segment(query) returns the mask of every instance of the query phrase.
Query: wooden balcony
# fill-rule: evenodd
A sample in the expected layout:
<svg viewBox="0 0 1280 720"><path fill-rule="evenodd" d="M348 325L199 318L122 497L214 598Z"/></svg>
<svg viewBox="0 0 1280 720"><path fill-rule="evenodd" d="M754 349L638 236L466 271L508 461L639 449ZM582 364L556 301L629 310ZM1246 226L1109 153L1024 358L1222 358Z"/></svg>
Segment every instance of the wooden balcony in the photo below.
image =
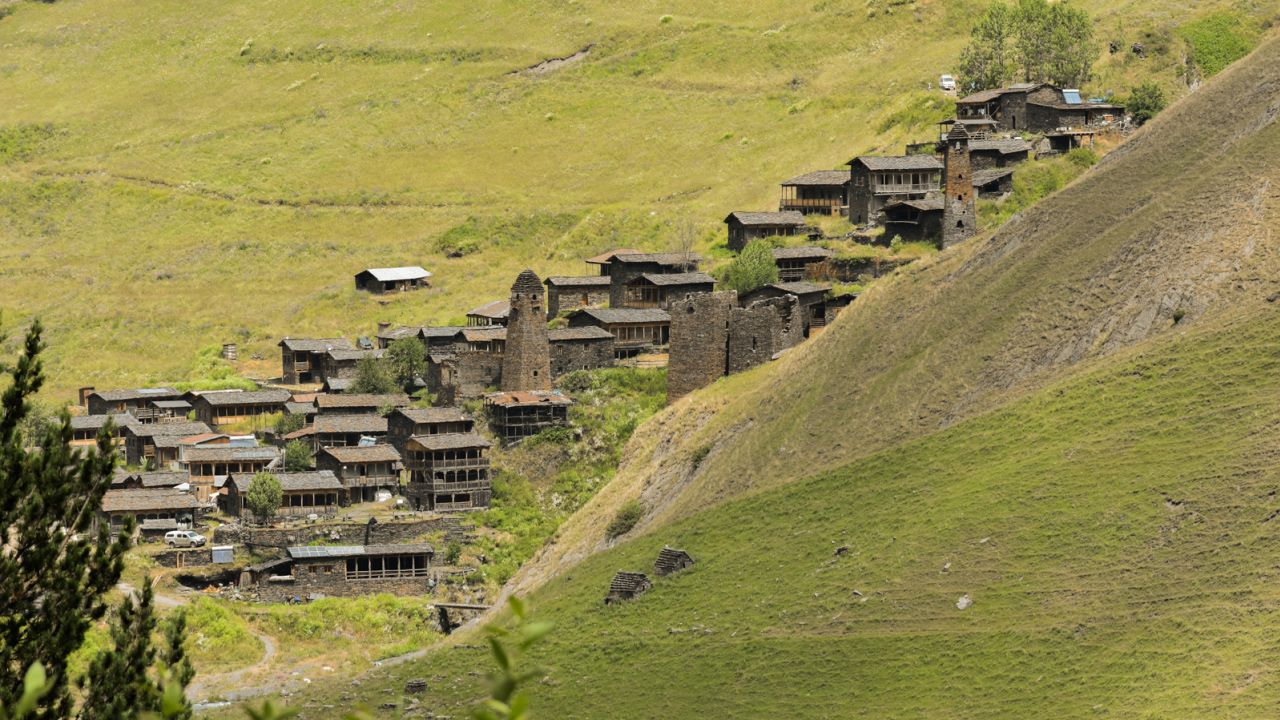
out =
<svg viewBox="0 0 1280 720"><path fill-rule="evenodd" d="M878 184L873 189L874 194L881 195L923 194L941 190L941 185L932 183L904 183L902 184Z"/></svg>

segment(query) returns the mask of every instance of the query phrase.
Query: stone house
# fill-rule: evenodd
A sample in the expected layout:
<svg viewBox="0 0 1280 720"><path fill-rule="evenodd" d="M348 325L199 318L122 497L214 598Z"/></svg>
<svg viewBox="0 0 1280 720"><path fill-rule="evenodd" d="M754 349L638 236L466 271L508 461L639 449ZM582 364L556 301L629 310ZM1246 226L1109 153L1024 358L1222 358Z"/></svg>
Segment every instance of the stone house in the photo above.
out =
<svg viewBox="0 0 1280 720"><path fill-rule="evenodd" d="M408 406L410 402L408 395L401 393L391 394L317 394L314 400L317 415L364 414L374 413L383 408L395 408Z"/></svg>
<svg viewBox="0 0 1280 720"><path fill-rule="evenodd" d="M972 118L948 119L939 122L939 142L944 142L952 127L957 124L963 125L971 138L975 140L989 140L998 132L998 125L996 121L986 117L970 117Z"/></svg>
<svg viewBox="0 0 1280 720"><path fill-rule="evenodd" d="M335 514L345 490L334 474L328 470L303 472L272 472L273 476L279 481L282 491L282 499L276 514L280 517ZM222 511L236 517L243 518L253 515L246 507L245 497L255 473L232 473L227 476L219 502Z"/></svg>
<svg viewBox="0 0 1280 720"><path fill-rule="evenodd" d="M773 283L741 295L739 299L740 305L745 308L759 301L780 298L787 296L794 297L800 309L802 321L803 335L807 337L811 328L825 326L827 322L825 311L825 301L832 288L831 284L824 284L801 281Z"/></svg>
<svg viewBox="0 0 1280 720"><path fill-rule="evenodd" d="M614 365L614 346L615 342L613 334L602 328L590 326L552 329L547 332L550 348L550 366L552 377L558 377L572 371L597 369Z"/></svg>
<svg viewBox="0 0 1280 720"><path fill-rule="evenodd" d="M713 292L716 280L703 272L690 272L673 274L645 273L629 281L626 286L624 304L628 308L667 308L671 300L683 297L690 294Z"/></svg>
<svg viewBox="0 0 1280 720"><path fill-rule="evenodd" d="M186 419L192 408L190 402L184 399L177 399L173 400L154 400L150 403L150 407L137 410L139 422L157 422L175 419Z"/></svg>
<svg viewBox="0 0 1280 720"><path fill-rule="evenodd" d="M808 230L804 216L801 212L791 210L775 212L751 212L737 211L729 214L723 221L727 227L727 244L730 251L739 252L752 240L764 238L807 234Z"/></svg>
<svg viewBox="0 0 1280 720"><path fill-rule="evenodd" d="M833 215L841 215L848 202L848 189L850 177L848 172L839 170L820 170L797 176L781 183L781 194L779 210L783 212L792 211L808 214L814 213Z"/></svg>
<svg viewBox="0 0 1280 720"><path fill-rule="evenodd" d="M669 341L670 314L665 310L655 308L647 309L614 307L610 308L590 308L578 310L569 316L569 326L573 328L596 327L606 330L613 335L615 357L627 357L667 345Z"/></svg>
<svg viewBox="0 0 1280 720"><path fill-rule="evenodd" d="M554 318L562 312L588 307L603 307L608 304L609 298L610 279L606 276L555 276L545 279L548 319Z"/></svg>
<svg viewBox="0 0 1280 720"><path fill-rule="evenodd" d="M633 599L646 592L652 588L652 583L645 574L641 573L619 571L611 581L609 590L604 600L606 605Z"/></svg>
<svg viewBox="0 0 1280 720"><path fill-rule="evenodd" d="M285 337L280 343L282 363L282 383L291 385L319 382L324 380L323 369L324 356L330 350L354 350L352 344L344 338L322 338L318 339Z"/></svg>
<svg viewBox="0 0 1280 720"><path fill-rule="evenodd" d="M397 449L388 444L379 444L371 446L337 447L322 448L315 456L316 469L332 472L344 489L340 500L344 504L371 501L375 500L380 489L394 494L399 491L399 482L401 457Z"/></svg>
<svg viewBox="0 0 1280 720"><path fill-rule="evenodd" d="M673 304L671 312L671 343L668 368L668 403L725 375L744 370L767 361L801 341L803 337L803 313L794 295L786 294L780 297L760 300L741 308L736 291L726 291L692 296Z"/></svg>
<svg viewBox="0 0 1280 720"><path fill-rule="evenodd" d="M322 448L356 446L362 444L362 438L371 438L375 440L386 437L389 423L386 418L376 414L348 414L328 415L318 414L312 425L312 436L313 448L317 451Z"/></svg>
<svg viewBox="0 0 1280 720"><path fill-rule="evenodd" d="M408 479L403 489L405 497L411 501L415 509L441 511L469 510L488 506L491 496L490 463L486 454L492 443L475 433L451 433L413 436L406 442L406 451L402 456Z"/></svg>
<svg viewBox="0 0 1280 720"><path fill-rule="evenodd" d="M431 567L434 560L434 548L426 543L393 545L333 546L296 546L287 548L285 558L265 566L263 572L250 574L248 581L257 580L256 592L263 600L279 602L296 598L349 597L383 593L413 596L429 595L434 584L431 580Z"/></svg>
<svg viewBox="0 0 1280 720"><path fill-rule="evenodd" d="M156 469L168 467L178 459L178 441L183 438L209 433L211 428L203 422L182 420L169 422L145 424L132 424L125 427L122 434L126 464L133 466L148 465Z"/></svg>
<svg viewBox="0 0 1280 720"><path fill-rule="evenodd" d="M370 350L342 349L333 348L327 351L321 356L321 373L319 377L326 383L326 392L334 392L330 385L335 379L353 380L356 376L359 362L366 358L381 359L386 351L379 349Z"/></svg>
<svg viewBox="0 0 1280 720"><path fill-rule="evenodd" d="M897 236L908 242L926 241L939 242L942 233L943 203L942 198L929 198L931 199L898 201L885 206L883 210L885 231L883 237L888 241Z"/></svg>
<svg viewBox="0 0 1280 720"><path fill-rule="evenodd" d="M970 165L973 171L1010 167L1029 160L1032 147L1027 141L1016 138L1011 139L1003 139L976 141L971 140L969 144L970 156Z"/></svg>
<svg viewBox="0 0 1280 720"><path fill-rule="evenodd" d="M110 485L111 489L150 489L173 488L189 482L188 474L180 471L131 471L117 467L114 471Z"/></svg>
<svg viewBox="0 0 1280 720"><path fill-rule="evenodd" d="M645 254L638 250L629 248L618 248L605 252L593 257L585 259L586 264L596 266L598 275L604 277L609 277L614 267L613 262L614 258L620 255L637 254Z"/></svg>
<svg viewBox="0 0 1280 720"><path fill-rule="evenodd" d="M534 435L548 428L569 426L568 411L573 404L572 400L558 391L520 391L494 393L485 396L485 407L493 430L504 440L510 442Z"/></svg>
<svg viewBox="0 0 1280 720"><path fill-rule="evenodd" d="M114 425L111 435L115 446L120 447L125 444L123 431L125 427L140 424L133 416L127 413L119 413L107 415L76 415L69 418L72 434L71 445L75 447L92 447L96 445L97 437L102 428L110 421Z"/></svg>
<svg viewBox="0 0 1280 720"><path fill-rule="evenodd" d="M997 198L1013 191L1013 177L1014 169L1010 167L979 170L972 171L972 181L974 189L980 198L989 199Z"/></svg>
<svg viewBox="0 0 1280 720"><path fill-rule="evenodd" d="M773 258L779 270L779 280L783 282L790 282L808 279L818 274L819 268L833 256L834 252L826 248L815 246L773 248Z"/></svg>
<svg viewBox="0 0 1280 720"><path fill-rule="evenodd" d="M613 308L625 308L626 290L627 284L633 279L646 273L661 274L675 274L696 271L702 259L697 253L630 253L620 251L610 257L606 264L601 265L603 274L607 274L610 279L610 289L609 306Z"/></svg>
<svg viewBox="0 0 1280 720"><path fill-rule="evenodd" d="M504 351L507 336L507 328L503 326L492 325L465 328L461 333L465 350L477 352L494 352L500 354Z"/></svg>
<svg viewBox="0 0 1280 720"><path fill-rule="evenodd" d="M423 268L416 266L407 266L388 268L372 268L364 270L355 275L355 286L357 290L378 294L406 291L429 287L432 274Z"/></svg>
<svg viewBox="0 0 1280 720"><path fill-rule="evenodd" d="M423 326L394 326L386 322L379 322L374 338L378 349L387 349L391 343L401 339L410 338L420 339Z"/></svg>
<svg viewBox="0 0 1280 720"><path fill-rule="evenodd" d="M937 194L941 188L942 163L932 155L907 155L903 156L860 156L850 161L851 183L849 191L849 219L851 223L862 225L874 223L884 205L900 200L922 199L931 194Z"/></svg>
<svg viewBox="0 0 1280 720"><path fill-rule="evenodd" d="M213 493L216 479L237 473L251 474L274 467L280 460L280 451L273 447L242 447L227 445L214 446L196 446L180 448L178 466L187 469L192 490L201 502L208 501Z"/></svg>
<svg viewBox="0 0 1280 720"><path fill-rule="evenodd" d="M408 440L413 436L470 433L474 430L474 419L456 407L440 407L418 408L399 408L387 417L388 427L387 441L403 454L407 451Z"/></svg>
<svg viewBox="0 0 1280 720"><path fill-rule="evenodd" d="M495 300L472 309L466 315L468 326L472 327L497 325L506 326L510 309L510 304L508 300Z"/></svg>
<svg viewBox="0 0 1280 720"><path fill-rule="evenodd" d="M479 398L491 388L497 387L502 372L502 352L466 349L455 353L428 355L427 389L435 395L439 403L450 405L469 399Z"/></svg>
<svg viewBox="0 0 1280 720"><path fill-rule="evenodd" d="M191 393L190 400L196 418L211 427L226 425L253 419L261 415L284 413L286 403L292 400L291 392L284 390L270 390L246 391L229 390Z"/></svg>
<svg viewBox="0 0 1280 720"><path fill-rule="evenodd" d="M141 409L149 408L153 400L174 400L182 398L182 394L171 388L141 388L100 391L92 391L85 394L85 404L88 415L102 415L128 413L132 414Z"/></svg>
<svg viewBox="0 0 1280 720"><path fill-rule="evenodd" d="M1059 88L1045 83L1021 83L1004 87L981 91L957 100L957 118L962 120L985 119L994 121L1000 131L1028 130L1034 132L1046 132L1061 128L1075 128L1092 127L1120 122L1124 115L1124 107L1116 104L1084 101L1079 90Z"/></svg>
<svg viewBox="0 0 1280 720"><path fill-rule="evenodd" d="M203 508L199 499L191 493L180 491L172 487L109 489L104 493L100 510L96 519L98 526L105 522L112 531L118 531L131 516L138 524L140 532L145 536L161 535L170 530L193 527L200 519Z"/></svg>

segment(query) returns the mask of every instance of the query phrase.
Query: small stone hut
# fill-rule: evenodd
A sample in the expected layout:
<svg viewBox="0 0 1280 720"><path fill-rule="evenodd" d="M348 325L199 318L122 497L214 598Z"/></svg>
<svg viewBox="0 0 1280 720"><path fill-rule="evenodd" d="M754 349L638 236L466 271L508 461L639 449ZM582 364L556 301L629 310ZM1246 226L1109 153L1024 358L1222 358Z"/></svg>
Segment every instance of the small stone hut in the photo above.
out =
<svg viewBox="0 0 1280 720"><path fill-rule="evenodd" d="M632 599L648 591L652 587L652 583L644 573L619 571L611 581L608 593L603 601L607 605Z"/></svg>

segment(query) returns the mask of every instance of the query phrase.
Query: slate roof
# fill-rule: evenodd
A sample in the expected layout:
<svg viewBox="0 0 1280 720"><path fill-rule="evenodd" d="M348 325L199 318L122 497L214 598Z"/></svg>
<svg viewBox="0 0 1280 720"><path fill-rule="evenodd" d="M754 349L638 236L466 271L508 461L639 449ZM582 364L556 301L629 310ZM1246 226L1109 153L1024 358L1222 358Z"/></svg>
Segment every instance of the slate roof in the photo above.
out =
<svg viewBox="0 0 1280 720"><path fill-rule="evenodd" d="M906 155L904 156L860 156L850 161L850 165L857 163L861 164L871 171L891 171L942 170L944 165L933 155Z"/></svg>
<svg viewBox="0 0 1280 720"><path fill-rule="evenodd" d="M324 352L330 349L353 349L351 342L344 338L321 338L317 339L305 338L292 338L286 337L278 344L281 346L292 351L305 352Z"/></svg>
<svg viewBox="0 0 1280 720"><path fill-rule="evenodd" d="M69 418L71 429L76 430L100 430L110 418L114 422L118 430L124 426L137 424L136 418L127 413L117 414L89 415L72 416Z"/></svg>
<svg viewBox="0 0 1280 720"><path fill-rule="evenodd" d="M814 246L804 246L802 247L774 248L772 252L775 260L792 259L821 258L828 258L834 255L832 250L826 248Z"/></svg>
<svg viewBox="0 0 1280 720"><path fill-rule="evenodd" d="M994 169L980 170L973 173L972 178L972 183L974 187L981 187L997 181L1009 175L1013 174L1014 168L996 168Z"/></svg>
<svg viewBox="0 0 1280 720"><path fill-rule="evenodd" d="M369 350L341 349L334 348L326 352L327 355L334 360L339 361L359 360L366 357L379 358L383 357L385 351L381 349Z"/></svg>
<svg viewBox="0 0 1280 720"><path fill-rule="evenodd" d="M394 394L323 394L316 396L315 405L318 410L341 408L357 408L366 407L376 409L384 405L391 404L397 406L407 405L409 401L408 395L401 393Z"/></svg>
<svg viewBox="0 0 1280 720"><path fill-rule="evenodd" d="M403 267L383 268L372 268L364 270L361 274L367 273L380 282L386 282L412 280L429 278L433 274L418 266L407 266Z"/></svg>
<svg viewBox="0 0 1280 720"><path fill-rule="evenodd" d="M996 140L977 140L969 142L969 147L971 151L978 151L995 150L1002 154L1011 154L1023 152L1029 152L1032 148L1031 144L1022 139L1000 139Z"/></svg>
<svg viewBox="0 0 1280 720"><path fill-rule="evenodd" d="M595 340L613 340L613 334L603 328L596 326L587 326L575 328L563 328L548 330L548 342L590 341Z"/></svg>
<svg viewBox="0 0 1280 720"><path fill-rule="evenodd" d="M147 472L131 472L118 468L114 471L113 483L122 483L136 478L144 489L153 488L168 488L189 482L191 476L186 472L157 471Z"/></svg>
<svg viewBox="0 0 1280 720"><path fill-rule="evenodd" d="M592 276L556 276L548 277L543 283L549 286L562 287L608 287L611 281L609 276L597 275Z"/></svg>
<svg viewBox="0 0 1280 720"><path fill-rule="evenodd" d="M419 336L423 328L420 326L396 326L379 329L375 337L391 341L408 337L414 337Z"/></svg>
<svg viewBox="0 0 1280 720"><path fill-rule="evenodd" d="M433 451L472 448L491 448L491 442L477 433L444 433L432 435L415 435L410 438L410 442L420 447L424 451Z"/></svg>
<svg viewBox="0 0 1280 720"><path fill-rule="evenodd" d="M585 263L602 265L611 262L615 256L627 254L641 254L639 250L627 248L619 248L604 252L599 255L586 259Z"/></svg>
<svg viewBox="0 0 1280 720"><path fill-rule="evenodd" d="M618 324L664 322L670 322L670 316L667 311L655 308L585 308L574 311L588 316L603 324Z"/></svg>
<svg viewBox="0 0 1280 720"><path fill-rule="evenodd" d="M291 414L309 414L316 411L316 407L314 402L285 402L285 412Z"/></svg>
<svg viewBox="0 0 1280 720"><path fill-rule="evenodd" d="M262 461L269 461L276 460L279 456L277 449L273 447L204 446L195 446L185 449L183 460L188 463L195 462L232 462L257 460Z"/></svg>
<svg viewBox="0 0 1280 720"><path fill-rule="evenodd" d="M630 253L616 255L612 260L623 264L632 263L654 263L662 265L675 266L689 264L695 265L703 259L697 252L683 253L669 252L667 253Z"/></svg>
<svg viewBox="0 0 1280 720"><path fill-rule="evenodd" d="M210 392L197 396L197 399L203 401L212 406L226 406L248 404L284 404L292 399L291 393L286 390L261 390L259 391L220 391Z"/></svg>
<svg viewBox="0 0 1280 720"><path fill-rule="evenodd" d="M541 281L536 274L530 269L526 269L518 275L511 288L513 293L539 293L543 290Z"/></svg>
<svg viewBox="0 0 1280 720"><path fill-rule="evenodd" d="M891 203L885 206L887 208L902 206L912 207L921 211L939 211L944 209L944 201L940 198L927 198L929 199L911 200L904 200Z"/></svg>
<svg viewBox="0 0 1280 720"><path fill-rule="evenodd" d="M127 433L135 437L149 437L168 436L187 437L211 432L210 427L202 422L184 420L175 422L161 422L146 424L137 424L128 426Z"/></svg>
<svg viewBox="0 0 1280 720"><path fill-rule="evenodd" d="M315 433L387 433L387 419L377 415L354 415L318 415L315 419L312 426Z"/></svg>
<svg viewBox="0 0 1280 720"><path fill-rule="evenodd" d="M178 510L195 509L201 505L194 495L167 488L161 489L141 488L143 489L112 489L105 492L102 501L102 510L107 513L148 511L155 510Z"/></svg>
<svg viewBox="0 0 1280 720"><path fill-rule="evenodd" d="M509 300L496 300L484 304L468 311L467 315L491 319L504 319L508 317L510 310L510 305ZM537 290L541 290L541 285L539 285Z"/></svg>
<svg viewBox="0 0 1280 720"><path fill-rule="evenodd" d="M761 289L769 288L789 294L796 295L805 295L815 293L825 293L831 289L831 285L825 284L819 284L801 281L783 282L770 284L751 292L744 294L748 296Z"/></svg>
<svg viewBox="0 0 1280 720"><path fill-rule="evenodd" d="M610 594L618 593L628 595L641 593L647 591L652 585L644 573L619 571L610 582Z"/></svg>
<svg viewBox="0 0 1280 720"><path fill-rule="evenodd" d="M152 401L152 405L157 408L174 410L185 409L190 409L191 405L188 401L180 399L176 399L174 400L160 400Z"/></svg>
<svg viewBox="0 0 1280 720"><path fill-rule="evenodd" d="M467 421L473 419L458 408L452 407L431 407L427 408L400 408L395 412L406 417L414 423L434 423Z"/></svg>
<svg viewBox="0 0 1280 720"><path fill-rule="evenodd" d="M89 394L90 397L97 397L105 401L112 402L145 399L169 399L178 397L182 394L171 388L163 387L157 388L121 389L114 390L96 391Z"/></svg>
<svg viewBox="0 0 1280 720"><path fill-rule="evenodd" d="M784 186L817 186L842 185L850 182L851 178L849 171L831 170L820 170L803 174L780 183Z"/></svg>
<svg viewBox="0 0 1280 720"><path fill-rule="evenodd" d="M701 284L715 284L715 279L705 273L697 272L661 274L657 273L646 273L638 276L656 286L677 286Z"/></svg>
<svg viewBox="0 0 1280 720"><path fill-rule="evenodd" d="M803 214L798 211L772 211L762 212L736 211L729 214L723 221L727 223L734 220L745 226L803 226L806 222Z"/></svg>
<svg viewBox="0 0 1280 720"><path fill-rule="evenodd" d="M407 543L405 544L383 545L343 546L289 546L286 551L290 557L295 560L354 557L365 556L407 554L434 554L433 546L426 543Z"/></svg>
<svg viewBox="0 0 1280 720"><path fill-rule="evenodd" d="M341 463L376 462L398 462L401 458L399 452L393 446L386 444L379 444L371 446L353 446L324 448L317 454L328 454Z"/></svg>
<svg viewBox="0 0 1280 720"><path fill-rule="evenodd" d="M462 332L463 338L468 342L487 342L499 340L505 340L507 336L507 328L502 326L479 326L466 328Z"/></svg>
<svg viewBox="0 0 1280 720"><path fill-rule="evenodd" d="M507 391L485 395L486 403L503 407L515 407L549 405L560 405L567 406L573 404L573 400L557 391Z"/></svg>
<svg viewBox="0 0 1280 720"><path fill-rule="evenodd" d="M957 100L957 104L972 104L989 102L997 99L1005 94L1017 92L1028 92L1039 88L1043 84L1037 83L1020 83L1009 86L985 90L977 92Z"/></svg>
<svg viewBox="0 0 1280 720"><path fill-rule="evenodd" d="M424 338L447 338L457 336L466 326L429 326L421 328L420 336Z"/></svg>
<svg viewBox="0 0 1280 720"><path fill-rule="evenodd" d="M271 472L280 484L283 491L341 490L343 487L333 472L328 470L300 472ZM246 492L255 473L232 473L227 476L225 485L234 485L239 492Z"/></svg>
<svg viewBox="0 0 1280 720"><path fill-rule="evenodd" d="M351 387L354 381L349 378L327 378L323 386L330 392L342 392Z"/></svg>

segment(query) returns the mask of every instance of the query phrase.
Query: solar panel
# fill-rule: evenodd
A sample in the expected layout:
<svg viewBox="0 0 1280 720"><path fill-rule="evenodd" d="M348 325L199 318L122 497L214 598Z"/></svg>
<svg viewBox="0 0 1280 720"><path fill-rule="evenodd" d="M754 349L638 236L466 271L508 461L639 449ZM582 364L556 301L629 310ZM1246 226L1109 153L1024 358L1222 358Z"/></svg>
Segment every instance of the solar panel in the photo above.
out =
<svg viewBox="0 0 1280 720"><path fill-rule="evenodd" d="M1077 89L1065 89L1063 91L1064 101L1068 104L1080 104L1082 103L1080 91Z"/></svg>

